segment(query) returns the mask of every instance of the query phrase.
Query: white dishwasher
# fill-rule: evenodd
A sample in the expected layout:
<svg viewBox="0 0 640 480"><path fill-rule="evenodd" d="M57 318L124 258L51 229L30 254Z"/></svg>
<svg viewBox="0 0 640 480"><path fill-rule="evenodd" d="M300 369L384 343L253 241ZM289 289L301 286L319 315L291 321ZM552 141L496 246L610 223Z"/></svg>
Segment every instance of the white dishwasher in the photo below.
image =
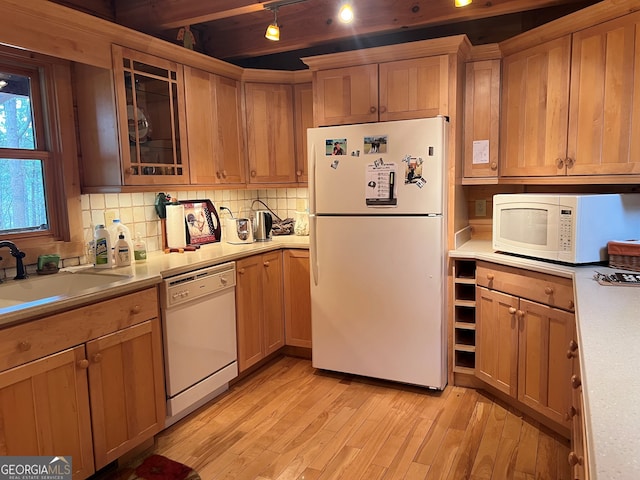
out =
<svg viewBox="0 0 640 480"><path fill-rule="evenodd" d="M235 262L229 262L188 273L166 278L163 283L162 296L166 391L167 395L167 417L165 426L171 425L228 389L228 382L238 375L237 362L235 303Z"/></svg>

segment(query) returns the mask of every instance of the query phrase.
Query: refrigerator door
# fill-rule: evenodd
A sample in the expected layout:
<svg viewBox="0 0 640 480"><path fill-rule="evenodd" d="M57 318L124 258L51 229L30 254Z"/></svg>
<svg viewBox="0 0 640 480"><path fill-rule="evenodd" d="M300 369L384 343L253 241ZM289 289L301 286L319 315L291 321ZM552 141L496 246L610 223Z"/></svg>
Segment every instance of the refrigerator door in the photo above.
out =
<svg viewBox="0 0 640 480"><path fill-rule="evenodd" d="M311 214L403 214L444 213L444 179L446 152L446 131L449 123L442 117L423 119L308 129L309 170L311 177L310 198ZM336 155L333 151L339 148L343 154Z"/></svg>
<svg viewBox="0 0 640 480"><path fill-rule="evenodd" d="M339 217L315 217L312 222L311 243L312 269L311 293L312 301L312 354L314 367L441 389L446 385L446 337L444 281L443 230L443 217L395 217L391 216L363 217Z"/></svg>

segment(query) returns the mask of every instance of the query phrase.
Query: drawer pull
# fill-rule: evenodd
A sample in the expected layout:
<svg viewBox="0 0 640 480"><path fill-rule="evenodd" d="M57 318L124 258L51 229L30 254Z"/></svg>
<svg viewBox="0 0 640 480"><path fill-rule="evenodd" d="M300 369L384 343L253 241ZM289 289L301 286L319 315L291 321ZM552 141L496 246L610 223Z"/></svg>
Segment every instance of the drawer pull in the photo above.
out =
<svg viewBox="0 0 640 480"><path fill-rule="evenodd" d="M134 305L131 309L131 313L134 314L138 314L140 313L142 309L140 305Z"/></svg>
<svg viewBox="0 0 640 480"><path fill-rule="evenodd" d="M571 384L573 389L576 389L580 387L581 385L581 380L579 376L577 375L572 375L571 378Z"/></svg>
<svg viewBox="0 0 640 480"><path fill-rule="evenodd" d="M31 343L27 341L21 341L18 345L18 347L19 351L24 352L26 352L30 350L31 348Z"/></svg>
<svg viewBox="0 0 640 480"><path fill-rule="evenodd" d="M570 299L568 306L569 310L574 310L575 306L574 302L571 300Z"/></svg>
<svg viewBox="0 0 640 480"><path fill-rule="evenodd" d="M486 277L489 281L493 281L495 277L496 276L492 273L487 273Z"/></svg>
<svg viewBox="0 0 640 480"><path fill-rule="evenodd" d="M572 451L573 452L570 452L568 456L568 460L569 464L573 467L577 465L582 465L583 463L583 458Z"/></svg>
<svg viewBox="0 0 640 480"><path fill-rule="evenodd" d="M95 353L97 354L93 355L92 360L94 363L100 363L102 360L102 354L100 353Z"/></svg>
<svg viewBox="0 0 640 480"><path fill-rule="evenodd" d="M554 289L552 287L548 286L546 287L545 287L544 291L546 295L552 295L554 293Z"/></svg>
<svg viewBox="0 0 640 480"><path fill-rule="evenodd" d="M516 314L517 311L516 308L513 307L509 307L508 312L512 315Z"/></svg>
<svg viewBox="0 0 640 480"><path fill-rule="evenodd" d="M87 369L89 366L89 362L87 359L83 359L78 362L78 367L82 369Z"/></svg>
<svg viewBox="0 0 640 480"><path fill-rule="evenodd" d="M569 421L578 414L577 410L574 406L570 406L566 414L565 415L565 420L567 421Z"/></svg>
<svg viewBox="0 0 640 480"><path fill-rule="evenodd" d="M263 262L264 267L268 267L267 268L270 266L270 262L268 261L264 261L266 262Z"/></svg>

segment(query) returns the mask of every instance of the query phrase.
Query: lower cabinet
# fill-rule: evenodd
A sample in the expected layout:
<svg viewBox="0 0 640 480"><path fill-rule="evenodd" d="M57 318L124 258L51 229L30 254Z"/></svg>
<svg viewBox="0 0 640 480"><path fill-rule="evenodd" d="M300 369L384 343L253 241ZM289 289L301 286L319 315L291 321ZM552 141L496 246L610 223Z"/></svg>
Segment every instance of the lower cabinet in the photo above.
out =
<svg viewBox="0 0 640 480"><path fill-rule="evenodd" d="M584 432L585 428L584 403L582 389L582 385L578 346L577 341L570 341L567 353L567 357L572 358L573 368L570 381L572 390L571 405L567 413L567 417L572 423L571 450L569 454L568 459L573 471L573 478L576 480L588 480L587 451L586 441Z"/></svg>
<svg viewBox="0 0 640 480"><path fill-rule="evenodd" d="M136 446L151 438L164 427L165 401L161 335L158 313L157 288L152 288L3 329L0 338L0 455L26 456L31 455L72 456L73 480L82 480Z"/></svg>
<svg viewBox="0 0 640 480"><path fill-rule="evenodd" d="M572 373L572 362L567 357L567 346L575 337L575 314L568 308L573 308L571 280L508 267L479 262L477 269L476 306L476 377L549 419L568 436L570 424L567 416L571 403L571 390L567 382ZM567 306L567 310L556 307L559 305Z"/></svg>
<svg viewBox="0 0 640 480"><path fill-rule="evenodd" d="M286 345L308 348L312 348L311 329L310 270L309 261L309 250L290 249L284 251L284 285L285 341Z"/></svg>
<svg viewBox="0 0 640 480"><path fill-rule="evenodd" d="M283 300L283 277L282 254L280 250L248 257L236 261L236 309L238 352L238 363L239 373L255 364L284 345Z"/></svg>

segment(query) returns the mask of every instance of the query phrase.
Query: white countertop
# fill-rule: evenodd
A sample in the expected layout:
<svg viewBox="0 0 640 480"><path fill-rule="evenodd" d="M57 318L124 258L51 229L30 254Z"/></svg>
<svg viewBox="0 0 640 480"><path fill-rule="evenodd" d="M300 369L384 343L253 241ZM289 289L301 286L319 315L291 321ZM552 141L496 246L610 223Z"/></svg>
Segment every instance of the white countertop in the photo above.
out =
<svg viewBox="0 0 640 480"><path fill-rule="evenodd" d="M73 295L52 297L26 304L20 304L0 309L0 328L6 327L40 317L123 294L158 284L164 278L256 254L284 248L308 248L309 236L286 236L274 236L271 241L237 245L221 242L205 245L193 252L175 253L151 252L145 262L132 263L131 266L108 269L95 269L89 265L74 267L65 270L72 271L89 268L94 272L104 275L116 274L128 276L105 289L93 288ZM26 282L30 280L7 280L0 288L0 296L3 285L15 282Z"/></svg>
<svg viewBox="0 0 640 480"><path fill-rule="evenodd" d="M596 266L573 267L538 261L493 252L490 241L472 240L448 254L453 258L471 258L573 278L576 301L576 315L577 333L580 351L581 373L585 406L586 436L589 458L590 479L607 480L640 480L640 376L636 370L640 362L640 287L626 286L602 286L593 279L594 271L609 273L622 270Z"/></svg>

